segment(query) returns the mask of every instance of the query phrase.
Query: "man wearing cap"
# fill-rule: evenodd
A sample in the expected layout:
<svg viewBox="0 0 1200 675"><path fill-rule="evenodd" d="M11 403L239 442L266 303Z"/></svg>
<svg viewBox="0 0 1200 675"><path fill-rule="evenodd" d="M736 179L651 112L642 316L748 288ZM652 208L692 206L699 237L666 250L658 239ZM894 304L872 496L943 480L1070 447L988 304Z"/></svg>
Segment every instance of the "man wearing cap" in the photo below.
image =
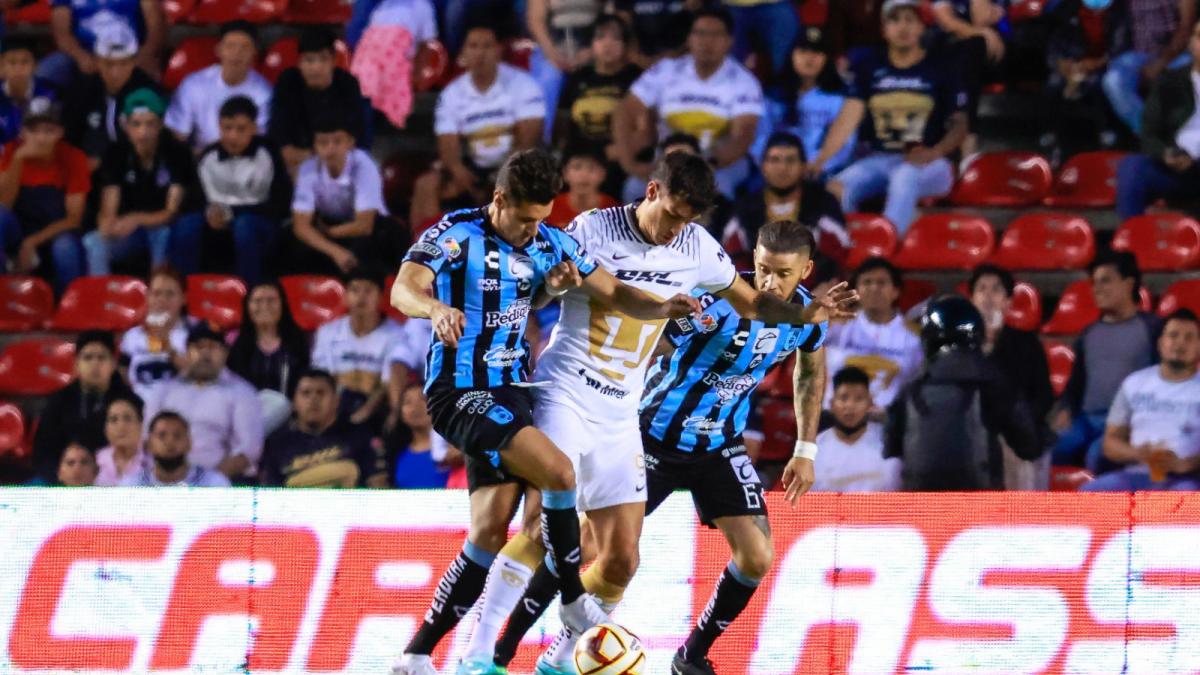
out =
<svg viewBox="0 0 1200 675"><path fill-rule="evenodd" d="M20 129L22 115L30 100L37 97L55 98L55 91L51 83L35 75L36 61L33 43L29 39L16 36L5 36L0 43L0 71L3 75L3 81L0 85L0 143L6 143L16 138Z"/></svg>
<svg viewBox="0 0 1200 675"><path fill-rule="evenodd" d="M223 335L207 323L199 323L189 331L187 343L187 369L178 377L155 388L146 400L145 419L153 420L160 411L175 410L187 420L192 436L191 463L208 469L215 469L231 479L253 474L258 464L264 442L264 429L261 408L256 392L250 384L226 368L228 348Z"/></svg>
<svg viewBox="0 0 1200 675"><path fill-rule="evenodd" d="M154 89L143 88L126 95L120 118L123 136L106 151L98 173L98 182L101 189L99 210L96 221L97 228L83 237L89 275L109 274L112 262L148 252L152 268L166 262L171 226L178 214L188 185L195 181L190 150L164 128L162 118L167 103Z"/></svg>
<svg viewBox="0 0 1200 675"><path fill-rule="evenodd" d="M101 35L95 42L96 72L79 78L67 92L64 109L64 125L67 140L88 155L90 168L94 171L110 146L124 136L120 118L127 96L138 89L149 89L162 93L161 88L150 75L137 65L138 43L131 32Z"/></svg>
<svg viewBox="0 0 1200 675"><path fill-rule="evenodd" d="M819 175L861 124L860 134L871 145L871 154L853 163L834 177L829 189L840 196L844 212L857 212L862 201L886 194L884 214L903 234L915 218L919 199L947 194L953 185L954 173L951 158L958 152L968 132L967 94L952 64L929 57L920 42L925 28L920 11L921 0L887 0L883 6L883 31L887 50L874 50L856 65L848 97L832 126L819 154L808 166L810 174Z"/></svg>
<svg viewBox="0 0 1200 675"><path fill-rule="evenodd" d="M104 39L114 39L134 43L136 51L133 55L141 67L157 74L159 67L158 59L167 30L162 3L158 0L52 0L51 29L57 51L43 61L44 71L61 88L65 88L77 72L91 74L97 71L96 45Z"/></svg>
<svg viewBox="0 0 1200 675"><path fill-rule="evenodd" d="M182 140L189 143L197 154L220 138L219 111L224 102L235 96L245 96L256 104L258 112L256 121L259 129L267 130L272 92L270 83L254 69L258 53L257 30L253 24L239 19L222 25L216 51L218 63L188 75L176 91L165 117L166 125Z"/></svg>
<svg viewBox="0 0 1200 675"><path fill-rule="evenodd" d="M31 100L24 115L19 139L5 145L0 155L0 269L7 267L19 273L29 273L40 267L43 259L51 258L56 286L61 293L71 281L84 273L78 230L81 223L91 182L87 158L82 152L62 139L61 105L45 97L37 97Z"/></svg>

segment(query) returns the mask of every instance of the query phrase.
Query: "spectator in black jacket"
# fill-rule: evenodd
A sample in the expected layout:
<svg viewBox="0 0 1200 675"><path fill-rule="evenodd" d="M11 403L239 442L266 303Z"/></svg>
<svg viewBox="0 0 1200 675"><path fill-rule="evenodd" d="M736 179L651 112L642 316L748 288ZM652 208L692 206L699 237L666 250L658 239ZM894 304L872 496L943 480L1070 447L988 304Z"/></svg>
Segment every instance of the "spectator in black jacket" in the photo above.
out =
<svg viewBox="0 0 1200 675"><path fill-rule="evenodd" d="M76 340L76 379L65 388L50 396L42 413L33 444L33 461L36 474L49 484L56 483L62 451L74 441L94 452L107 444L104 432L108 403L117 398L137 398L118 374L114 340L112 334L102 331L85 331Z"/></svg>
<svg viewBox="0 0 1200 675"><path fill-rule="evenodd" d="M197 272L202 262L201 247L206 246L205 256L217 249L232 250L237 274L249 285L257 284L262 277L263 263L274 255L282 220L287 215L291 193L291 182L282 159L272 143L260 135L257 123L258 106L245 96L233 96L220 107L220 139L199 156L197 170L200 185L192 211L178 220L173 233L171 247L174 266L184 275ZM232 245L226 237L219 243L215 234L232 232Z"/></svg>
<svg viewBox="0 0 1200 675"><path fill-rule="evenodd" d="M321 26L305 29L299 39L299 61L297 66L289 68L280 75L273 92L268 136L278 147L291 175L295 177L300 164L313 155L314 119L319 115L335 111L345 117L359 148L370 149L370 132L371 108L361 92L358 80L349 72L336 66L336 39L332 31Z"/></svg>
<svg viewBox="0 0 1200 675"><path fill-rule="evenodd" d="M1102 441L1109 409L1122 382L1130 373L1157 363L1156 341L1161 327L1157 316L1139 310L1141 275L1134 254L1127 252L1114 252L1097 256L1090 266L1095 302L1101 313L1101 318L1083 330L1074 345L1075 361L1054 422L1055 429L1060 435L1054 451L1054 465L1085 465L1094 470L1103 468Z"/></svg>
<svg viewBox="0 0 1200 675"><path fill-rule="evenodd" d="M251 288L244 298L242 320L237 336L231 346L228 361L228 368L259 390L273 390L291 398L298 379L309 367L310 347L308 339L294 321L281 286L276 281L264 281Z"/></svg>

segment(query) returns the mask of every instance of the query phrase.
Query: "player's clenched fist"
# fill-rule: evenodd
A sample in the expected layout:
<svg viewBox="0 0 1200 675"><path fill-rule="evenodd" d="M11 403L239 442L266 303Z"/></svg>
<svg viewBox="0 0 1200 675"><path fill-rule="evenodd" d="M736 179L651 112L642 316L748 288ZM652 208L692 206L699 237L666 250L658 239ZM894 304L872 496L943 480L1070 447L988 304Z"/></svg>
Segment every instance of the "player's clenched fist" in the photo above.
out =
<svg viewBox="0 0 1200 675"><path fill-rule="evenodd" d="M571 289L581 287L583 279L576 265L570 261L563 261L548 270L545 275L544 279L547 290L553 296L561 295Z"/></svg>
<svg viewBox="0 0 1200 675"><path fill-rule="evenodd" d="M433 327L434 333L441 342L450 347L456 347L459 339L462 335L465 328L465 317L462 311L448 306L439 302L430 313L430 319Z"/></svg>
<svg viewBox="0 0 1200 675"><path fill-rule="evenodd" d="M663 302L661 306L663 318L682 318L693 315L697 315L701 313L703 308L699 300L692 296L684 294L676 294L675 296Z"/></svg>

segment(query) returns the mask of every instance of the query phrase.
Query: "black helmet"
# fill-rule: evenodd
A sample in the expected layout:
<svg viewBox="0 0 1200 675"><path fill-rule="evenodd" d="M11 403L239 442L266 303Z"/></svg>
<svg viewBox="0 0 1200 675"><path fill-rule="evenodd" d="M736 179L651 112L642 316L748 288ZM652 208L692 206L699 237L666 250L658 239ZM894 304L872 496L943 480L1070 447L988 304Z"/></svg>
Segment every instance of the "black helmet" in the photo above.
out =
<svg viewBox="0 0 1200 675"><path fill-rule="evenodd" d="M955 295L945 295L932 300L928 305L921 319L921 341L927 359L931 359L944 349L953 348L972 350L980 350L984 336L984 321L978 309L966 298Z"/></svg>

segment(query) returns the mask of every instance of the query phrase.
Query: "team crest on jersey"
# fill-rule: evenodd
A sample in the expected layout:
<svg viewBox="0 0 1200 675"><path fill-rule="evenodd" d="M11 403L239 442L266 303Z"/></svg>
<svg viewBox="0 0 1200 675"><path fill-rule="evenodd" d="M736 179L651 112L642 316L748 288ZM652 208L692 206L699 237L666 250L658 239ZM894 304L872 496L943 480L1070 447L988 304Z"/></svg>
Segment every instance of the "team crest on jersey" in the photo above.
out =
<svg viewBox="0 0 1200 675"><path fill-rule="evenodd" d="M772 352L775 348L778 342L779 334L779 329L775 328L764 328L758 332L752 347L752 352L756 354L764 354Z"/></svg>
<svg viewBox="0 0 1200 675"><path fill-rule="evenodd" d="M532 259L524 254L514 253L509 253L509 269L511 274L516 278L523 281L529 281L534 275L534 268Z"/></svg>
<svg viewBox="0 0 1200 675"><path fill-rule="evenodd" d="M711 332L717 328L718 322L716 318L709 314L702 314L697 321L702 332L707 333Z"/></svg>
<svg viewBox="0 0 1200 675"><path fill-rule="evenodd" d="M452 237L447 237L442 242L441 246L450 260L454 260L462 255L462 250L458 242Z"/></svg>
<svg viewBox="0 0 1200 675"><path fill-rule="evenodd" d="M692 416L685 419L683 423L684 428L698 434L712 434L721 431L725 423L716 420L712 420L703 416Z"/></svg>

